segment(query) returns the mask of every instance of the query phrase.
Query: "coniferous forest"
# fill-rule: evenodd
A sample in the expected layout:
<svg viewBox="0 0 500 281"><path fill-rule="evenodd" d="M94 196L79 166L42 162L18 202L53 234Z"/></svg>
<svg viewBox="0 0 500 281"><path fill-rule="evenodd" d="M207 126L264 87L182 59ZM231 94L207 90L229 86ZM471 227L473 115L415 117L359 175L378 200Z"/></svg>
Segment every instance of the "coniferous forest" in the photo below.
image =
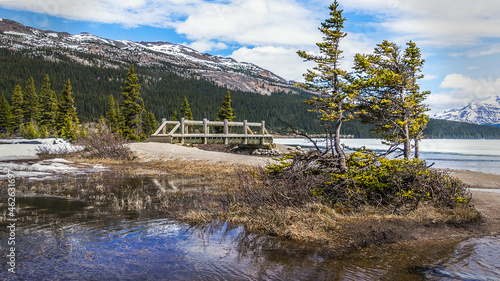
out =
<svg viewBox="0 0 500 281"><path fill-rule="evenodd" d="M77 117L80 122L95 122L106 115L111 94L117 106L123 102L122 88L126 80L131 62L119 69L88 66L73 62L69 62L63 57L57 61L49 61L42 57L32 54L28 55L6 49L0 49L0 96L4 95L8 103L12 106L12 100L17 84L24 91L32 76L36 91L39 95L44 79L49 76L52 90L56 92L59 100L67 82L71 80L72 95L77 113ZM180 109L186 98L189 102L194 120L208 119L215 120L223 102L228 93L228 89L215 85L208 81L183 78L168 71L135 65L135 73L139 79L140 93L146 109L155 116L156 122L164 118L173 120L182 116L174 116ZM308 107L302 103L312 95L304 91L297 94L279 92L268 96L252 93L231 90L230 94L232 108L236 117L235 121L246 120L257 122L264 120L271 131L284 132L287 126L283 124L282 120L295 127L309 133L320 133L324 130L315 120L315 114L308 111ZM500 138L500 128L463 123L431 119L423 135L429 138ZM366 138L373 137L370 131L371 127L355 120L344 123L341 134L352 135L358 138Z"/></svg>

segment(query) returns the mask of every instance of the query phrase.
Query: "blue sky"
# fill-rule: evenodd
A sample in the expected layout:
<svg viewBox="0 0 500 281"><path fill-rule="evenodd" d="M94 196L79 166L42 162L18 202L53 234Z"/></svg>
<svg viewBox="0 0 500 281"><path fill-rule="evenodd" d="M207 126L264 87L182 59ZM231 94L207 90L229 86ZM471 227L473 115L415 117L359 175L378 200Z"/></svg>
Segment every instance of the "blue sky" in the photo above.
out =
<svg viewBox="0 0 500 281"><path fill-rule="evenodd" d="M88 32L105 38L138 41L165 41L189 46L199 51L217 55L230 56L239 61L251 62L268 69L289 80L301 80L302 74L314 65L304 63L296 54L296 50L317 51L315 43L323 40L317 28L328 15L328 7L332 1L318 0L85 0L0 0L0 18L6 18L41 29L73 33ZM500 6L489 0L376 0L345 0L339 1L346 17L345 30L349 34L342 43L344 54L344 68L348 70L352 64L352 57L357 53L371 53L376 44L384 40L392 41L402 46L409 40L415 41L420 48L426 61L424 68L425 77L421 88L432 92L427 101L432 109L431 115L445 109L464 106L471 100L478 100L500 94Z"/></svg>

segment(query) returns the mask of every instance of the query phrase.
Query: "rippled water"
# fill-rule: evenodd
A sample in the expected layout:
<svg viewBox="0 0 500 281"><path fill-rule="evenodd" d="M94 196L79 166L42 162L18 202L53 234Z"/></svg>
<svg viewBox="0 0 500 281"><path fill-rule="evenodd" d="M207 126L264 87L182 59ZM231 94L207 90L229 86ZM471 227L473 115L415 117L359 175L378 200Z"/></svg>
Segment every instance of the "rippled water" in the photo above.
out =
<svg viewBox="0 0 500 281"><path fill-rule="evenodd" d="M261 236L246 232L243 228L222 224L199 227L177 222L171 219L153 204L137 210L117 209L108 204L98 204L93 194L78 201L60 196L31 196L18 198L18 227L16 239L17 266L15 275L8 272L4 253L0 259L0 280L500 280L499 237L486 237L468 240L464 242L452 241L395 245L362 250L348 255L341 259L336 259L325 253L316 252L305 245L283 241L272 237ZM119 198L124 198L138 190L142 194L153 195L150 189L151 179L133 179L119 183L120 187L108 187ZM0 252L7 253L6 242L7 232L5 223L0 223Z"/></svg>

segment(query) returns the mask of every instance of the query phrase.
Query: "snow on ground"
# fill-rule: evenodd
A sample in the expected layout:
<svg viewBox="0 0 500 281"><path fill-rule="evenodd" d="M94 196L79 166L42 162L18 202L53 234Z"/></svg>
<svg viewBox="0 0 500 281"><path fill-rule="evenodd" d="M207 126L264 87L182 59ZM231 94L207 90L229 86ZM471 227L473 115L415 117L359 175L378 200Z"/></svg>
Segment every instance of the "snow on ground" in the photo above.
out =
<svg viewBox="0 0 500 281"><path fill-rule="evenodd" d="M65 152L75 152L84 148L75 146L65 140L56 138L48 139L35 139L31 140L23 139L0 139L0 180L6 178L9 171L19 178L28 178L32 180L54 179L61 175L70 174L79 174L91 172L107 170L107 168L103 166L84 165L79 167L72 166L70 161L60 158L49 159L35 162L33 159L38 159L37 152L42 151L49 154L55 154Z"/></svg>
<svg viewBox="0 0 500 281"><path fill-rule="evenodd" d="M38 159L37 152L42 151L51 154L57 154L63 152L73 152L84 149L81 147L75 146L63 139L57 138L49 138L45 139L34 139L30 140L26 139L0 139L0 161L4 161L28 159Z"/></svg>

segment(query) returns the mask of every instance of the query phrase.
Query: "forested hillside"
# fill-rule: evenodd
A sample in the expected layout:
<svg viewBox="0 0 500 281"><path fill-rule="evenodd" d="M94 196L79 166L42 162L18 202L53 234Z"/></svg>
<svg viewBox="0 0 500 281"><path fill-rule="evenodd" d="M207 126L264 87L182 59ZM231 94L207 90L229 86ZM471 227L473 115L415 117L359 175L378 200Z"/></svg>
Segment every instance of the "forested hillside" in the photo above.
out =
<svg viewBox="0 0 500 281"><path fill-rule="evenodd" d="M120 69L96 67L60 60L58 62L48 61L41 56L34 54L27 55L0 48L0 94L4 93L9 101L16 85L26 86L29 78L33 77L38 90L46 74L50 77L52 88L59 96L68 78L71 80L78 116L81 121L96 121L105 114L109 94L113 95L117 103L122 102L121 88L125 80L129 64ZM170 119L175 111L179 111L185 96L190 102L194 119L208 118L214 120L227 93L227 89L203 80L181 78L165 69L159 69L136 66L136 72L140 79L141 93L147 108L152 111L159 121L164 117ZM285 126L279 120L283 120L310 133L323 133L313 114L307 111L310 107L301 103L311 95L305 92L299 94L277 93L270 96L231 90L232 107L237 120L259 121L264 119L268 127L277 132ZM427 138L500 138L500 128L431 119L424 133ZM345 123L342 132L360 138L372 137L369 126L362 124L358 121L354 120Z"/></svg>
<svg viewBox="0 0 500 281"><path fill-rule="evenodd" d="M121 103L121 90L129 65L125 65L120 69L94 67L66 61L50 62L40 56L32 55L28 56L5 49L0 49L0 93L4 93L9 100L16 85L20 84L23 89L29 78L33 76L38 90L46 74L50 77L53 89L58 93L62 91L65 81L70 78L72 84L76 106L80 120L85 121L95 121L105 114L107 102L111 93L114 97L117 103ZM154 113L157 119L166 118L170 119L174 111L179 109L185 97L190 101L194 119L208 118L214 121L228 90L203 80L183 78L166 70L142 67L135 65L135 70L140 79L141 91L146 107ZM298 94L278 93L269 96L238 91L231 91L232 104L236 120L243 120L256 121L265 120L270 129L276 130L284 126L279 120L284 120L295 126L311 132L320 132L319 126L315 123L313 113L307 112L308 107L301 104L310 94L302 93Z"/></svg>

